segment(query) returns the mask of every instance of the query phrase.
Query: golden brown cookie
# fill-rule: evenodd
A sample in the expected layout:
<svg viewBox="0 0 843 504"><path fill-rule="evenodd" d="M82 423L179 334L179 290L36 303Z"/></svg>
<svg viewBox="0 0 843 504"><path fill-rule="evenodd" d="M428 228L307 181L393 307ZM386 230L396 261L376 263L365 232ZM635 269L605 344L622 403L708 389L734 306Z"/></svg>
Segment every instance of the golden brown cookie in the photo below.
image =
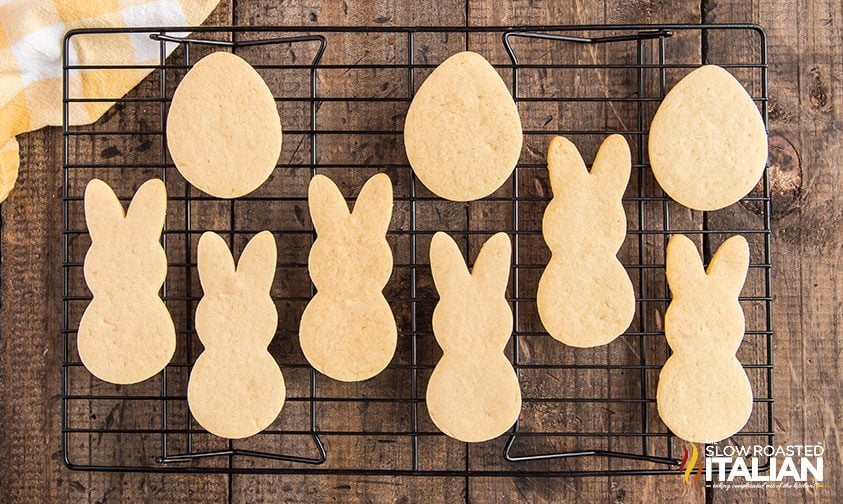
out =
<svg viewBox="0 0 843 504"><path fill-rule="evenodd" d="M414 172L425 186L438 196L455 201L467 201L479 199L493 193L508 179L519 158L523 141L521 123L516 105L501 77L488 61L479 54L467 51L453 55L437 67L423 83L414 97L407 114L404 130L404 140L407 156Z"/></svg>
<svg viewBox="0 0 843 504"><path fill-rule="evenodd" d="M282 128L276 104L271 91L261 77L245 60L231 53L215 52L199 60L184 77L174 93L167 120L167 144L174 163L185 179L197 188L213 196L224 198L236 198L254 191L271 175L280 155L282 143Z"/></svg>
<svg viewBox="0 0 843 504"><path fill-rule="evenodd" d="M660 372L656 396L659 415L668 427L680 438L697 443L717 442L733 435L745 425L752 411L753 399L750 382L735 354L741 343L745 330L744 314L738 299L748 271L749 247L743 236L734 236L722 243L705 271L694 243L684 235L674 235L668 243L666 273L672 296L671 302L665 314L664 324L667 341L673 353Z"/></svg>
<svg viewBox="0 0 843 504"><path fill-rule="evenodd" d="M167 199L164 183L158 179L150 179L137 190L126 213L112 189L103 181L94 178L88 183L85 193L85 215L92 243L85 257L84 269L85 279L94 297L81 318L77 338L78 353L83 363L91 373L103 380L118 384L131 384L147 379L164 369L174 353L176 344L175 328L169 311L158 295L167 273L167 258L159 240L165 220Z"/></svg>
<svg viewBox="0 0 843 504"><path fill-rule="evenodd" d="M245 247L236 266L226 241L214 232L206 232L200 237L198 248L198 270L204 294L196 308L195 327L204 348L191 370L188 385L188 402L192 415L203 428L220 437L238 439L254 435L268 427L276 418L284 405L286 394L285 382L279 366L267 349L275 334L278 318L275 305L269 294L275 274L277 250L274 237L269 231L263 231L252 238Z"/></svg>
<svg viewBox="0 0 843 504"><path fill-rule="evenodd" d="M763 173L768 153L767 133L758 108L744 88L729 72L715 65L706 65L695 70L682 79L664 98L650 126L648 151L653 173L661 186L670 197L683 205L696 210L717 210L737 202L755 187Z"/></svg>
<svg viewBox="0 0 843 504"><path fill-rule="evenodd" d="M381 372L392 359L397 343L397 328L394 316L382 292L392 273L392 253L386 238L392 215L393 202L391 181L386 174L377 174L369 179L361 190L351 213L339 189L328 177L318 175L312 179L309 189L309 208L317 236L309 255L309 273L318 291L308 304L302 316L300 328L300 343L305 356L314 368L332 378L342 381L358 381L370 378Z"/></svg>
<svg viewBox="0 0 843 504"><path fill-rule="evenodd" d="M444 352L430 378L426 394L426 404L433 423L447 435L464 442L480 442L495 438L508 430L518 418L521 407L521 393L516 373L503 352L513 330L513 317L506 295L510 271L511 245L506 233L496 233L483 246L470 273L457 245L448 234L440 232L434 235L430 248L430 258L433 277L440 299L434 311L432 322L435 338Z"/></svg>
<svg viewBox="0 0 843 504"><path fill-rule="evenodd" d="M626 221L622 198L630 176L631 158L627 141L621 135L611 135L604 140L594 161L592 169L588 170L576 146L564 137L554 137L548 149L548 168L553 197L544 214L542 227L544 238L553 255L539 281L537 295L537 307L542 323L552 337L573 347L592 347L609 343L626 330L634 317L635 301L633 286L617 255L626 235Z"/></svg>

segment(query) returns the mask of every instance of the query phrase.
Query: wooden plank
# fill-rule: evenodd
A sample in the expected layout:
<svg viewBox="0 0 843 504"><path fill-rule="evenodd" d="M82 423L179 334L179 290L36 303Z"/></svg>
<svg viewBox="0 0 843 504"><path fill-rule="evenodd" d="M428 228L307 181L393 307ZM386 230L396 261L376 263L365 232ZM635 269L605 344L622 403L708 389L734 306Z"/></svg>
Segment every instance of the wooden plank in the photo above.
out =
<svg viewBox="0 0 843 504"><path fill-rule="evenodd" d="M140 474L70 472L61 462L60 441L60 381L61 357L59 339L61 324L62 269L61 230L61 157L62 137L58 128L49 128L21 136L22 171L17 188L2 206L2 249L4 253L0 275L0 294L2 301L0 338L4 350L0 354L0 394L3 406L0 410L0 464L3 468L0 486L0 502L136 501L151 497L169 501L193 500L215 502L226 495L225 477L219 476L146 475ZM119 153L131 152L137 148L129 138L93 147ZM230 23L230 10L224 3L211 16L207 23L224 24ZM131 120L135 113L111 110L102 121ZM109 452L108 440L103 437L102 451ZM137 447L121 446L128 453ZM119 408L113 414L120 416Z"/></svg>
<svg viewBox="0 0 843 504"><path fill-rule="evenodd" d="M626 238L635 246L621 249L621 257L632 263L641 263L648 266L639 269L633 277L637 298L653 300L638 302L632 329L649 334L661 331L669 291L664 275L666 236L659 234ZM678 476L658 476L631 480L625 477L609 477L610 492L625 494L630 501L659 501L673 497L700 503L704 500L703 489L687 485ZM632 215L628 217L628 228L647 230L683 229L693 231L703 229L701 214L673 203L640 201L632 205ZM640 23L657 21L695 23L699 18L698 6L694 4L660 5L661 9L647 11L643 18L640 11L623 3L621 9L607 7L607 23ZM613 363L657 365L664 363L668 351L665 339L660 335L635 338L624 346L614 346L610 355ZM666 64L700 64L700 34L696 31L676 31L673 36L665 39L663 57ZM655 399L658 380L658 370L647 370L642 373L612 372L613 386L622 390L630 397L637 397L643 385L645 399ZM648 167L633 169L627 195L661 198L664 194ZM642 123L636 124L637 117L621 117L614 113L618 129L647 131L658 103L646 103L641 106ZM640 76L642 97L662 97L665 91L661 85L662 71L644 69ZM650 456L679 457L676 452L682 441L673 442L673 454L666 438L657 436L648 439L645 447ZM646 418L648 432L663 435L669 431L659 417L655 403L648 403L643 414ZM634 163L648 164L647 134L634 135L630 138ZM659 44L654 41L641 43L642 63L648 65L659 64ZM619 430L641 431L640 414L632 418L619 417ZM634 461L617 461L614 467L625 468L657 467L664 469L670 466L643 465ZM676 82L677 78L670 70L664 70L667 87ZM621 447L631 451L637 448L621 441ZM700 242L700 236L691 234L691 239ZM640 443L640 439L632 438L635 443Z"/></svg>
<svg viewBox="0 0 843 504"><path fill-rule="evenodd" d="M711 63L753 63L760 59L761 48L759 37L751 31L729 32L721 31L707 32L705 59ZM721 210L708 213L707 226L709 230L734 229L763 229L766 212L764 204L740 203ZM763 335L746 335L737 354L740 361L745 364L766 364L767 337ZM742 306L744 310L747 330L766 330L767 302L743 302ZM766 271L759 268L750 268L742 293L743 296L766 296ZM730 71L741 81L752 96L761 96L761 71L757 69L746 69L734 68ZM753 431L768 431L768 403L754 403L752 414L744 430ZM766 370L747 370L755 397L768 397L769 376ZM760 234L743 234L750 246L752 264L764 263L765 236ZM711 234L705 244L704 257L709 260L729 234ZM744 445L767 444L767 437L744 436L733 440L735 444ZM711 488L706 492L722 499L731 500L735 492ZM741 497L755 494L757 498L767 493L762 489L742 489ZM715 16L712 9L704 13L709 19ZM759 184L755 194L761 194L762 188Z"/></svg>
<svg viewBox="0 0 843 504"><path fill-rule="evenodd" d="M293 0L281 3L245 1L235 1L234 20L236 25L301 26L337 25L347 26L463 26L465 17L465 3L461 0L429 0L422 4L376 0L361 2L346 0L331 2L322 2L310 0Z"/></svg>
<svg viewBox="0 0 843 504"><path fill-rule="evenodd" d="M279 476L238 475L233 479L232 502L238 504L258 502L279 502L309 504L315 502L459 502L464 500L464 485L461 478L356 476L332 477L319 475L307 476L289 475Z"/></svg>
<svg viewBox="0 0 843 504"><path fill-rule="evenodd" d="M611 429L605 410L619 405L557 401L551 403L526 403L522 410L520 428L524 431L590 431L601 432ZM606 399L610 398L606 370L585 368L574 370L522 369L519 375L525 397L584 397ZM554 104L522 102L519 108L525 130L604 129L607 108L604 104L574 103ZM520 69L518 97L529 98L552 96L594 96L593 86L579 86L580 80L605 79L604 72L591 70L581 73L569 70L548 70ZM518 337L519 364L563 364L593 366L605 363L606 350L571 349L544 335ZM512 42L517 59L524 64L587 62L602 62L605 49L556 42L525 39ZM550 197L545 163L547 146L553 134L527 136L520 163L535 164L540 168L519 168L519 195L530 197ZM519 228L536 234L519 236L519 263L540 266L546 264L550 254L540 234L545 202L531 202L519 204ZM556 438L520 436L513 450L516 455L608 448L608 439L600 436L582 439L572 436ZM533 301L542 269L538 268L520 270L518 297L529 301L519 303L518 330L524 332L544 332ZM513 469L607 470L609 462L601 458L583 457L566 461L526 462L510 464ZM498 36L490 37L475 37L469 47L487 55L496 63L509 63ZM572 135L571 139L576 142L586 158L591 158L601 138L590 135ZM472 494L476 496L489 491L495 480L485 479L472 482ZM487 8L497 9L496 5L472 4L471 15L488 16ZM511 490L520 491L526 487L497 481ZM476 225L491 228L495 223L488 217ZM500 229L510 228L510 223L502 220Z"/></svg>
<svg viewBox="0 0 843 504"><path fill-rule="evenodd" d="M586 502L608 498L653 501L668 495L699 501L704 498L702 490L684 485L678 477L634 479L605 477L565 479L545 478L493 479L476 480L472 484L472 495L501 495L506 500L574 500ZM610 2L600 4L535 4L531 2L470 2L470 24L478 25L643 23L669 19L673 22L697 22L699 18L698 6L672 4L644 12L635 4ZM574 350L552 341L543 351L553 351L553 360L564 361L575 353L578 363L639 364L639 354L643 352L648 363L664 361L664 345L653 344L649 338L623 338L602 349ZM553 384L575 396L640 397L640 380L637 372L564 371ZM588 108L574 104L564 104L548 118L562 129L575 128L617 130L636 130L636 108L622 103ZM636 91L636 72L612 70L597 72L581 70L572 82L559 81L552 75L545 75L543 81L551 94L586 96L628 95ZM588 430L641 431L640 414L624 404L609 404L609 424L602 425L594 420L607 416L603 411L585 415L586 421L570 430ZM658 263L663 261L663 239L646 236L641 245L633 236L627 240L619 255L626 263ZM635 63L635 43L584 47L577 53L579 61ZM689 35L668 41L671 62L699 62L699 35ZM662 225L662 206L642 205L643 221L639 222L637 204L626 204L629 228L659 229ZM640 303L632 330L656 330L659 306L649 303ZM627 195L641 194L658 196L657 186L648 171L640 178L634 169ZM665 294L663 284L658 277L664 270L644 270L644 284L651 286L644 297L656 298ZM626 440L614 438L611 446L594 446L595 440L582 441L590 447L634 452L641 449L639 437ZM673 226L689 229L700 228L699 214L694 212L673 212ZM563 61L567 47L536 45L532 57L550 53L555 63L570 62L570 56ZM591 160L602 138L578 136L572 139L578 143L585 159ZM604 460L597 457L587 461L566 462L564 468L574 464L607 464L611 468L628 468L641 465L618 460ZM651 71L645 77L645 96L658 96L657 74ZM527 162L543 162L546 145L526 150ZM655 426L659 421L653 404L646 411L651 429L665 431ZM647 373L646 397L655 397L655 374ZM664 455L664 441L647 443L650 453ZM655 62L650 46L644 45L645 61ZM532 219L527 219L540 224L543 208L538 206ZM636 135L627 137L633 148L633 160L637 158ZM569 405L563 415L577 415L578 405ZM643 110L646 116L651 117L654 110ZM641 295L635 277L636 293ZM528 250L532 255L536 247L532 246Z"/></svg>
<svg viewBox="0 0 843 504"><path fill-rule="evenodd" d="M840 416L841 372L834 360L839 353L839 307L843 285L834 267L841 262L840 201L841 168L833 162L842 157L843 147L839 133L841 84L841 7L838 1L803 0L795 4L778 0L703 3L709 21L759 21L769 30L771 45L771 166L774 196L774 264L776 348L776 442L826 442L826 487L815 491L712 492L713 501L740 499L748 502L801 500L832 502L843 493L833 472L840 464L837 420ZM2 207L0 286L0 392L0 467L0 502L132 501L150 497L168 501L196 500L219 501L227 496L226 476L201 476L83 473L67 471L60 463L57 336L60 323L59 173L61 138L56 128L22 136L23 163L19 188ZM343 501L418 500L456 501L464 497L462 478L386 478L266 477L236 476L234 500L246 502L262 498L308 502L319 496ZM246 24L439 24L462 25L465 5L442 1L421 5L384 2L306 2L259 7L238 2L236 22ZM583 500L649 501L672 496L688 497L688 490L672 478L643 478L535 479L474 480L468 489L473 500L508 500L541 501ZM471 23L520 24L603 22L692 22L698 6L674 3L608 2L597 8L519 1L506 8L483 2L470 3ZM224 2L209 24L231 24L231 2Z"/></svg>
<svg viewBox="0 0 843 504"><path fill-rule="evenodd" d="M843 483L835 474L841 463L841 444L838 432L841 415L840 324L839 313L843 282L836 268L843 257L840 186L843 181L843 171L837 161L843 154L843 138L838 132L842 114L839 98L843 90L840 43L843 32L843 13L839 2L791 2L775 0L767 2L722 2L708 4L705 20L720 22L759 22L767 31L769 44L770 180L772 194L774 325L775 336L774 373L775 404L774 427L776 444L824 444L825 450L825 487L817 489L794 489L712 490L712 502L833 502L843 496ZM724 217L725 222L741 222L754 217L758 209L747 207ZM758 289L751 278L745 289ZM754 317L748 312L749 324Z"/></svg>
<svg viewBox="0 0 843 504"><path fill-rule="evenodd" d="M98 500L139 501L152 494L171 501L192 500L204 502L218 502L228 494L227 476L218 475L138 474L112 472L114 473L71 473L71 477L81 474L88 476L85 485L90 498ZM142 435L104 436L92 436L87 445L94 447L91 462L147 464L150 457L158 456L160 439L153 435ZM91 159L101 162L105 156L114 156L109 159L119 165L120 161L157 163L160 150L165 148L157 137L148 138L154 147L146 151L136 144L139 140L133 137L97 136L103 142L92 146ZM158 104L150 104L151 108L144 105L137 107L123 107L113 109L97 122L94 129L112 130L140 127L157 128ZM112 406L113 427L125 426L135 418L143 418L133 401L116 401ZM113 169L102 173L118 192L128 196L126 184L137 186L139 172L127 172L124 177L114 178ZM205 24L230 24L232 15L231 7L224 1L211 15ZM153 73L132 92L145 96L156 95L161 76ZM169 294L183 293L185 288L183 277L171 269L168 275ZM169 303L169 308L177 326L181 328L188 306L184 303ZM178 227L183 220L183 208L168 207L167 228ZM167 242L168 258L179 257L184 249L184 243L174 239ZM102 384L92 378L90 392L81 391L82 394L102 391ZM153 378L149 384L154 395L159 389L160 378ZM82 189L85 181L72 177L73 189ZM87 147L82 137L74 152L82 154ZM140 426L158 428L153 416ZM168 192L181 191L181 187L168 182ZM172 89L175 76L171 73L167 78L168 89ZM92 427L104 427L102 423L101 419L92 419ZM175 394L179 393L172 384L168 393ZM147 176L161 176L156 169ZM179 58L181 53L179 48L172 57ZM171 420L170 428L181 427ZM178 442L174 442L171 451L177 450ZM208 220L219 216L210 212ZM153 411L158 412L161 406L156 404ZM178 416L179 412L174 410L172 417ZM171 381L178 382L170 373ZM178 352L185 347L180 343ZM194 59L199 51L193 51ZM157 87L149 89L150 84Z"/></svg>
<svg viewBox="0 0 843 504"><path fill-rule="evenodd" d="M462 499L463 485L462 478L402 478L287 475L280 485L278 478L234 474L232 478L233 502L251 502L260 499L311 502L315 493L322 500L334 499L347 502L366 501L426 500L451 502ZM302 2L279 5L237 2L234 17L237 24L292 25L310 24L317 25L435 25L462 24L465 6L457 2L434 2L422 8L409 4L381 1L365 3L343 2ZM409 437L360 437L322 436L328 451L328 467L354 467L411 468ZM355 403L346 405L319 404L318 424L323 430L407 430L410 426L409 408L378 404L367 406ZM319 96L406 96L407 83L405 70L319 71L317 84ZM407 39L394 35L342 34L330 37L322 63L404 63ZM324 135L319 140L317 155L320 163L340 162L405 163L405 157L399 136L348 137ZM377 129L402 130L405 104L322 103L318 112L318 127L325 129ZM317 387L322 395L410 397L409 375L389 371L365 384L340 384L321 375ZM380 170L326 170L321 172L332 177L347 197L355 196L366 178ZM409 271L395 270L387 294L405 296L409 295ZM435 442L421 442L422 449L433 456L424 460L434 468L448 466L448 450L437 451ZM396 196L409 196L409 177L406 170L389 170ZM392 241L396 263L410 263L408 238ZM392 228L408 229L408 205L396 203ZM309 239L293 242L288 238L286 245L298 261L306 261ZM403 329L409 329L406 304L393 304ZM407 340L401 340L395 362L409 363ZM250 448L278 450L269 438L250 443ZM303 305L296 310L286 312L293 331ZM288 83L269 77L270 85L283 89ZM293 175L306 183L310 171L302 170ZM305 227L309 225L306 203L300 209ZM304 363L296 342L288 347ZM298 152L306 160L311 152L304 145ZM448 218L452 209L445 209L441 214ZM305 185L296 194L307 194ZM302 448L299 439L292 447ZM349 141L354 141L352 158ZM294 49L304 55L306 48ZM304 125L310 117L300 117ZM285 228L295 223L284 223Z"/></svg>
<svg viewBox="0 0 843 504"><path fill-rule="evenodd" d="M44 480L45 475L57 469L59 457L53 457L58 447L56 432L60 416L57 401L60 358L56 341L59 333L58 318L47 314L60 312L58 299L60 252L57 238L60 234L59 161L59 137L47 129L29 135L21 145L21 156L25 161L16 188L2 206L2 267L0 273L2 280L2 351L0 355L0 370L3 384L0 441L2 448L3 481L0 485L0 500L7 502L28 499L44 502L49 496L49 489Z"/></svg>

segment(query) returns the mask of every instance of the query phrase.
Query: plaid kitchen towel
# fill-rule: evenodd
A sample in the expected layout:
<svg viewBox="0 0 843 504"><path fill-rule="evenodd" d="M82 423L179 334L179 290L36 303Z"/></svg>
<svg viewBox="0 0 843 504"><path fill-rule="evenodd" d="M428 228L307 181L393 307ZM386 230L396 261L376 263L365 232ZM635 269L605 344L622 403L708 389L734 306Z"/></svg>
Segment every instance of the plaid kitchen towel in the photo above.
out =
<svg viewBox="0 0 843 504"><path fill-rule="evenodd" d="M179 26L200 24L209 14L220 0L0 0L0 201L4 200L15 183L20 162L16 135L50 125L60 125L62 121L62 42L65 31L77 28L142 26ZM68 53L69 64L147 64L157 62L160 56L159 43L149 39L147 35L110 34L73 37ZM73 73L69 83L73 97L121 97L141 81L151 70L99 70ZM95 122L113 103L76 103L71 116L74 125ZM176 44L168 44L168 51L175 49Z"/></svg>

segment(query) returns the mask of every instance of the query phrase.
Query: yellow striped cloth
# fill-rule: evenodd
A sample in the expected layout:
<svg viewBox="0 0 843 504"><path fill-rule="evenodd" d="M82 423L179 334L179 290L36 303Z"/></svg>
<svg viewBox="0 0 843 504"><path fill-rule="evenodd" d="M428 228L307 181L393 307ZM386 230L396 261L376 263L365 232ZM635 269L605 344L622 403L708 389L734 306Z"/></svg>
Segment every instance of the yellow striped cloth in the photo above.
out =
<svg viewBox="0 0 843 504"><path fill-rule="evenodd" d="M78 28L142 26L184 26L200 24L211 12L220 0L0 0L0 202L7 197L17 178L20 162L16 135L50 125L60 125L62 121L62 40L66 31ZM72 38L68 56L70 64L149 63L157 62L160 56L158 43L140 35L117 34L113 35ZM108 71L74 72L69 84L72 94L77 97L121 97L148 75L149 71ZM86 124L96 121L112 104L108 103L80 103L71 116L74 124Z"/></svg>

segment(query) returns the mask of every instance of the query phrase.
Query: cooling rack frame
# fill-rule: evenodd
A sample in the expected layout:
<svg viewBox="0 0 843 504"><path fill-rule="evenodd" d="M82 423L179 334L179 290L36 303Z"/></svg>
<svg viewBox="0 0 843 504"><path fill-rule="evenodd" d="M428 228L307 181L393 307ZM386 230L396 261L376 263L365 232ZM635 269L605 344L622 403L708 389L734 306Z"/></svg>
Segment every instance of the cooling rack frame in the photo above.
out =
<svg viewBox="0 0 843 504"><path fill-rule="evenodd" d="M431 300L420 291L423 251L418 242L435 230L417 228L417 209L434 201L403 163L367 163L368 168L409 172L409 194L395 196L410 208L405 228L392 229L389 234L410 239L410 263L398 265L409 270L409 325L401 331L400 345L409 346L410 362L393 366L407 372L408 397L390 399L321 397L317 384L329 379L309 369L309 395L291 399L307 404L306 427L271 432L305 437L305 446L297 453L243 449L229 440L221 449L195 450L192 440L203 432L186 414L183 427L171 427L171 413L186 397L169 393L168 376L190 368L195 336L189 310L199 299L195 292L169 296L165 283L163 298L188 302L188 312L178 336L186 339L186 361L173 363L159 375L159 395L132 395L130 385L113 394L75 392L81 365L73 350L72 304L90 300L90 294L77 294L82 262L72 253L73 241L87 233L71 209L81 201L76 174L88 169L109 170L153 169L166 181L179 176L164 147L166 109L171 93L166 76L191 66L191 46L217 46L224 50L306 43L317 47L309 62L255 65L258 70L304 71L309 73L309 94L286 99L306 103L310 114L300 128L285 126L285 134L302 135L309 145L309 159L298 166L313 175L324 169L355 169L358 165L326 162L318 156L320 138L344 132L319 128L319 105L332 102L409 102L424 73L438 64L416 61L416 43L421 34L463 37L467 49L472 36L497 35L510 61L496 64L520 106L531 101L557 102L630 103L638 108L632 130L558 131L554 133L603 135L618 132L634 140L633 177L638 177L636 194L625 196L625 203L637 214L637 229L630 229L640 255L636 263L624 262L628 270L638 270L636 293L638 310L648 303L668 303L668 295L647 297L643 270L665 266L643 260L647 237L687 233L699 237L706 251L713 236L733 234L757 235L761 244L750 267L762 271L764 291L759 295L741 297L744 302L757 303L763 308L763 328L747 331L747 337L762 340L766 359L744 367L758 370L764 381L764 393L755 396L755 403L764 405L764 430L737 434L773 440L773 357L770 188L767 170L758 189L738 203L756 208L758 228L707 228L707 212L702 212L702 229L675 229L670 226L670 200L665 196L643 194L648 167L645 154L647 107L657 104L666 91L666 72L673 69L690 69L699 64L672 64L666 61L666 48L675 33L698 31L702 37L700 64L710 62L732 69L757 71L755 99L767 124L767 38L761 26L747 24L612 25L496 27L198 27L80 29L68 32L64 40L63 77L63 117L62 348L62 452L64 464L75 470L209 473L410 475L429 476L575 476L673 474L679 472L673 435L653 429L654 398L648 395L648 374L658 370L662 362L648 362L642 350L638 362L596 365L558 364L533 365L522 361L521 339L542 336L515 326L509 354L518 372L538 368L553 370L601 369L608 373L624 371L642 381L640 397L604 398L595 402L629 404L640 410L640 431L613 434L641 438L640 451L621 451L585 445L575 450L519 451L519 439L544 436L601 437L597 432L529 432L517 423L510 434L492 442L499 444L502 467L491 469L478 468L466 444L462 467L427 469L419 440L443 434L422 429L423 392L421 375L433 366L420 363L422 303ZM319 429L319 407L323 400L372 402L390 401L407 406L410 412L406 430L374 433L407 441L412 453L403 467L330 467L331 450L322 440L334 436L373 436L369 433ZM628 96L578 97L520 97L523 71L543 68L551 70L633 70L637 74L636 93ZM521 288L522 272L542 265L520 261L523 238L537 232L522 228L520 214L522 206L549 198L520 195L522 169L541 169L541 165L518 166L510 180L511 193L487 199L511 211L511 229L470 229L467 205L464 229L448 229L464 239L464 250L470 250L470 238L507 230L513 239L513 263L509 297L518 323L522 304L534 302ZM145 131L81 131L70 125L73 104L105 101L158 103L161 123ZM143 36L159 44L159 60L148 64L81 65L69 60L75 38L98 34ZM406 70L406 93L402 96L352 98L319 95L319 71L349 68ZM77 98L71 91L71 75L75 72L108 68L157 72L160 83L158 96ZM597 63L537 64L519 60L516 39L541 40L567 45L634 44L634 61ZM77 162L78 138L121 134L160 135L159 163L110 163ZM404 62L323 64L321 60L333 36L349 34L382 34L404 39ZM104 426L78 427L71 411L76 403L99 401L156 403L161 428L136 429ZM106 435L155 437L162 450L145 464L79 462L77 456L71 436L87 436L90 460L96 436ZM710 33L751 33L758 41L752 61L730 62L709 61L707 42ZM184 207L184 229L165 229L163 241L176 234L190 237L205 230L191 227L191 203L211 199L186 186L184 195L170 194L168 205ZM587 457L641 462L641 467L581 469L567 467L566 461ZM645 318L623 336L644 348L646 338L664 336L658 327L647 327ZM645 204L659 204L663 210L663 229L649 229L643 224ZM525 402L538 401L562 405L588 402L568 389L569 396L525 397ZM232 202L229 229L220 231L234 244L237 238L260 230L237 228L236 206ZM195 263L187 244L185 260L170 260L170 267L186 269L188 287ZM284 466L240 466L236 462L243 459L288 463ZM401 135L397 130L356 130L352 135ZM272 230L278 238L291 233L314 238L313 228L298 231ZM244 201L303 200L268 196ZM186 449L173 450L176 439L186 439ZM646 85L657 87L658 96L646 96ZM180 55L167 57L171 46L181 47ZM224 464L202 466L204 460L225 460ZM525 136L550 133L525 128ZM660 454L650 447L654 440L664 447ZM293 300L276 296L276 303ZM649 81L655 71L657 83Z"/></svg>

